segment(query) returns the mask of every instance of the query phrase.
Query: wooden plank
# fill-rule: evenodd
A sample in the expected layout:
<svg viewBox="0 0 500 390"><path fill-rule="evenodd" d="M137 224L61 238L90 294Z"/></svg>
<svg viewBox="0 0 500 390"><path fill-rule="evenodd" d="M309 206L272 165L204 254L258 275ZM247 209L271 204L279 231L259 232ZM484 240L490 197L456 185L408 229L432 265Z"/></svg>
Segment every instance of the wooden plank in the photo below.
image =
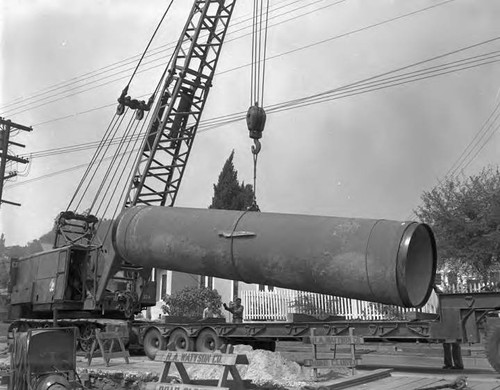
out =
<svg viewBox="0 0 500 390"><path fill-rule="evenodd" d="M425 378L419 377L418 380L414 381L408 381L408 383L404 385L405 386L401 385L398 387L394 387L394 389L411 390L413 390L426 387L431 387L439 385L442 385L448 382L440 378Z"/></svg>
<svg viewBox="0 0 500 390"><path fill-rule="evenodd" d="M165 363L159 379L159 382L165 383L166 382L168 378L168 374L172 363L170 362L166 362L168 363Z"/></svg>
<svg viewBox="0 0 500 390"><path fill-rule="evenodd" d="M224 370L220 378L219 379L217 386L220 387L221 387L227 384L227 381L229 373L230 368L235 366L226 366L225 365Z"/></svg>
<svg viewBox="0 0 500 390"><path fill-rule="evenodd" d="M124 358L126 363L129 364L129 352L126 350L122 341L117 332L102 332L98 329L96 329L95 338L92 345L91 350L88 355L88 363L89 367L95 352L98 345L103 359L107 367L109 367L109 363L112 358ZM120 352L113 352L113 348L116 340L118 343L120 348ZM111 340L111 343L107 352L106 350L104 342Z"/></svg>
<svg viewBox="0 0 500 390"><path fill-rule="evenodd" d="M339 344L364 344L363 338L356 336L342 336L310 336L310 344L330 344L334 345Z"/></svg>
<svg viewBox="0 0 500 390"><path fill-rule="evenodd" d="M168 362L175 362L191 364L221 365L230 365L241 364L248 365L249 363L246 355L239 355L215 353L193 352L160 351L158 351L155 358L155 361Z"/></svg>
<svg viewBox="0 0 500 390"><path fill-rule="evenodd" d="M191 380L183 364L184 363L175 362L175 368L176 366L178 372L181 377L182 382L186 384L191 384ZM165 363L168 364L168 363L169 362Z"/></svg>
<svg viewBox="0 0 500 390"><path fill-rule="evenodd" d="M390 377L392 369L380 369L374 371L345 378L322 382L318 385L322 388L331 390L350 389L354 386L358 386L362 385L364 386L359 388L372 390L372 382L385 378ZM370 383L369 387L366 386L367 383Z"/></svg>
<svg viewBox="0 0 500 390"><path fill-rule="evenodd" d="M369 388L366 383L364 384L360 384L353 387L349 387L349 390L386 390L390 385L391 387L396 384L405 382L407 378L405 377L394 377L390 376L390 377L383 378L369 383Z"/></svg>
<svg viewBox="0 0 500 390"><path fill-rule="evenodd" d="M496 382L474 382L468 381L468 386L470 389L477 390L492 390L499 389L500 387L500 383Z"/></svg>
<svg viewBox="0 0 500 390"><path fill-rule="evenodd" d="M440 385L448 383L439 378L433 378L411 377L404 377L407 379L405 383L401 383L396 387L388 387L387 390L414 390L423 387L431 386ZM428 379L432 379L429 383Z"/></svg>
<svg viewBox="0 0 500 390"><path fill-rule="evenodd" d="M319 360L330 360L336 358L352 358L352 352L346 352L346 351L334 353L334 351L332 351L328 353L317 353L316 355L316 359ZM361 354L356 351L355 351L354 355L354 359L360 360L366 354Z"/></svg>
<svg viewBox="0 0 500 390"><path fill-rule="evenodd" d="M351 367L357 365L360 361L355 359L349 358L334 358L326 360L306 359L304 361L304 366L313 368L342 367Z"/></svg>

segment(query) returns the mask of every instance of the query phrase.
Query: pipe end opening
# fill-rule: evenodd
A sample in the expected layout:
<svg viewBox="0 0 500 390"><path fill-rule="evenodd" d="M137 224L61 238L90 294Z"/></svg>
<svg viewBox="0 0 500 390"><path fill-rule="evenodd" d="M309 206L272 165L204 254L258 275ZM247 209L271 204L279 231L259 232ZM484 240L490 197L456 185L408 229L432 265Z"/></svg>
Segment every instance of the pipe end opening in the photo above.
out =
<svg viewBox="0 0 500 390"><path fill-rule="evenodd" d="M401 242L398 265L398 283L400 292L403 298L404 305L408 307L422 307L427 301L432 291L436 271L437 259L437 255L434 234L428 225L424 224L412 224L406 231Z"/></svg>

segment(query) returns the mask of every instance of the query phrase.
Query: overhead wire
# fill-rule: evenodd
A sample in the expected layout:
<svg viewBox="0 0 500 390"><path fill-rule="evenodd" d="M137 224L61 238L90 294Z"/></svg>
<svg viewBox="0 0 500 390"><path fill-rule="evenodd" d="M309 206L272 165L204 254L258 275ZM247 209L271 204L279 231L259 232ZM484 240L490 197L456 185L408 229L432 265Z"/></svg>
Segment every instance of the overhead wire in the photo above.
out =
<svg viewBox="0 0 500 390"><path fill-rule="evenodd" d="M440 178L436 179L441 186L446 181L453 181L458 175L463 173L474 160L481 151L488 143L500 128L500 122L497 122L500 116L500 112L497 111L500 107L500 101L498 101L493 110L469 143L466 146L462 152L445 174ZM413 210L406 218L406 220L415 219L416 215L415 210ZM478 144L488 135L481 145ZM496 126L493 131L489 131L493 128L496 122ZM490 122L493 117L493 120Z"/></svg>
<svg viewBox="0 0 500 390"><path fill-rule="evenodd" d="M114 125L108 126L108 130L99 144L98 148L91 161L78 186L67 210L71 207L73 201L78 195L79 199L74 208L75 212L79 209L83 202L90 187L98 173L103 175L99 184L85 212L94 214L102 219L104 215L98 215L109 194L115 192L121 178L122 178L127 167L122 165L124 156L122 153L126 153L134 138L138 138L137 132L140 127L144 128L146 121L135 120L138 118L136 110L129 110L127 105L118 99L120 105L115 113L113 118L122 117L114 121ZM121 98L124 98L133 79L138 70L143 59L152 43L155 36L173 4L173 0L171 0L166 10L148 42L144 51L136 67L125 88L122 92ZM170 58L164 71L162 76L158 82L154 92L151 96L148 104L151 105L171 63L172 59ZM120 132L122 123L126 117L128 112L132 113L124 131ZM112 153L110 163L105 167L103 166L104 158ZM118 143L118 146L112 151L110 149L111 145ZM84 189L82 191L83 183L89 178ZM150 112L149 107L146 111L148 117ZM105 210L108 211L109 203ZM176 51L180 45L178 43ZM118 182L115 182L118 176ZM113 190L111 187L115 184Z"/></svg>
<svg viewBox="0 0 500 390"><path fill-rule="evenodd" d="M84 87L86 86L77 86L57 94L46 97L40 100L47 100L45 99L56 98L49 101L44 102L34 106L30 104L25 104L17 108L22 109L21 111L9 112L5 113L10 116L17 115L33 109L42 107L76 95L81 93L90 91L119 81L128 77L125 75L120 77L70 94L62 96L58 96ZM339 1L301 15L293 17L270 26L273 27L295 19L298 17L304 16L312 12L316 12L325 8L345 2L346 0L339 0ZM92 81L92 83L96 83L129 71L133 68L128 68L110 75L105 76L97 80ZM144 69L138 73L143 73L164 66L164 62ZM240 39L251 34L252 33L248 33L235 38L226 40L226 44L233 41ZM320 0L309 4L303 5L291 11L295 11L306 7L312 4L322 1ZM148 64L164 60L161 58L145 63ZM239 30L231 32L229 35L247 28L247 26ZM25 110L21 108L26 107Z"/></svg>
<svg viewBox="0 0 500 390"><path fill-rule="evenodd" d="M491 125L487 125L494 116L493 123L497 121L499 116L500 101L499 100L493 110L469 143L444 175L445 179L455 176L456 173L462 169L461 167L465 164L465 160L468 158L480 141L484 138L484 134L486 134Z"/></svg>
<svg viewBox="0 0 500 390"><path fill-rule="evenodd" d="M101 195L102 192L107 183L114 166L115 166L116 162L119 157L119 153L121 153L122 149L126 142L120 142L118 147L112 155L111 161L107 168L101 181L99 186L95 192L95 195L91 204L90 203L89 211L92 213L97 214L97 211L94 209L98 200L103 198ZM130 114L130 118L126 127L125 132L125 136L129 133L133 127L138 125L140 123L135 120L134 116ZM116 132L113 136L113 140L116 135ZM106 147L109 148L109 142Z"/></svg>
<svg viewBox="0 0 500 390"><path fill-rule="evenodd" d="M6 113L10 116L22 113L14 111L22 108L32 105L26 102L37 97L39 101L40 97L48 93L57 91L61 89L93 78L121 68L136 62L136 60L134 60L112 68L112 65L101 68L99 70L108 69L105 71L95 71L95 75L90 72L80 79L74 80L55 87L29 97L20 99L24 103L14 109L10 108ZM178 42L172 42L162 46L163 49L159 52L147 55L143 54L142 58L148 58L174 49L178 44ZM117 72L89 82L86 84L96 83L117 75L128 72L134 69L132 66ZM303 4L299 7L274 16L274 17L278 17L294 11L302 9L323 1L325 0L317 0L310 3ZM43 98L41 100L49 99L65 93L85 87L85 85L79 85ZM99 85L98 87L107 85L114 82L127 78L129 76L125 75L117 79ZM300 1L293 1L285 6L277 7L275 5L274 11L284 8ZM245 30L249 26L245 26L237 30L231 31L228 35L236 34L234 33ZM231 40L231 39L226 40L226 43L242 38L251 34L245 34ZM145 63L150 64L154 62L162 61L164 57L160 57ZM13 105L19 105L19 103L10 103L1 107L2 110ZM45 103L49 104L74 95L74 94ZM160 64L149 68L146 70L151 70L163 65L163 62ZM251 19L246 19L239 23L233 24L231 25L234 26ZM95 88L91 88L80 92L85 92ZM136 59L138 56L134 56L130 58ZM138 70L136 65L134 73ZM344 3L345 0L339 1ZM327 5L328 7L332 5ZM332 4L336 5L337 3ZM115 63L119 64L120 62Z"/></svg>
<svg viewBox="0 0 500 390"><path fill-rule="evenodd" d="M99 68L95 70L87 72L81 75L73 77L68 80L62 81L40 90L34 92L33 95L26 97L21 97L14 99L9 103L7 103L0 107L2 110L20 101L31 99L75 83L86 80L108 71L116 69L125 65L135 64L142 54L138 54ZM155 54L154 52L157 51L163 52L169 49L170 46L175 47L176 43L175 41L159 46L150 50L150 54L145 56L145 59ZM299 2L303 3L304 0L296 0L289 2L283 6L277 7L277 5L287 2L289 0L285 0L274 3L275 9L280 9ZM238 19L243 19L243 17L239 17L232 22L231 27L242 23L248 21L248 18L238 22ZM312 4L324 1L325 0L318 0L308 4Z"/></svg>
<svg viewBox="0 0 500 390"><path fill-rule="evenodd" d="M348 91L342 91L346 86L334 89L325 92L323 97L327 99L309 101L305 98L296 99L269 106L268 114L272 114L292 109L303 107L306 105L322 103L335 99L339 99L374 91L373 86L363 91L358 90L351 93ZM235 122L241 121L243 112L237 112L208 120L201 123L199 132L208 131ZM383 88L387 88L398 85L401 85L420 80L422 77L412 80L406 80L401 83L398 82L376 87L376 90ZM16 187L23 184L32 182L32 179L26 181L10 184L7 188ZM434 75L428 74L424 78L437 77L446 73L436 71L434 66ZM448 70L446 74L453 73L464 69L455 69L453 70ZM362 82L355 82L350 84L359 86ZM334 95L331 91L338 91L340 95ZM473 65L476 67L484 64L481 63ZM472 66L468 66L463 68L468 70ZM375 76L364 80L373 80ZM319 94L309 96L314 98L318 96ZM60 172L66 174L67 169ZM390 72L384 72L383 75L386 75ZM404 69L408 69L409 66L405 66ZM463 58L461 61L468 60ZM420 60L419 64L423 63ZM51 175L44 177L51 177ZM431 61L432 59L427 60Z"/></svg>
<svg viewBox="0 0 500 390"><path fill-rule="evenodd" d="M89 164L88 164L87 168L79 182L75 191L69 202L66 210L69 210L71 206L77 197L79 192L83 186L86 179L90 173L94 164L97 160L99 155L103 149L101 146L106 143L109 138L109 136L115 127L116 127L117 117L113 116L105 132L104 136L98 144L97 148L92 157ZM81 200L76 203L80 204Z"/></svg>
<svg viewBox="0 0 500 390"><path fill-rule="evenodd" d="M159 29L168 13L169 12L174 0L171 0L168 6L153 33L151 37L136 66L127 84L127 86L129 86L133 79L144 58L145 55L149 49L150 46Z"/></svg>
<svg viewBox="0 0 500 390"><path fill-rule="evenodd" d="M266 60L271 60L306 49L338 39L360 32L365 31L370 28L378 27L391 21L398 20L404 17L412 16L416 14L457 0L448 0L441 3L438 3L432 6L423 8L412 12L400 15L397 17L373 24L341 34L336 35L325 40L322 40L297 48L268 57ZM238 70L252 65L250 63L235 67L234 67L224 71L220 71L215 74L218 76ZM38 126L43 125L72 117L72 114L64 117L52 119L35 124L34 126ZM71 97L83 92L87 92L101 86L95 86L86 90L78 92L56 100L57 101L67 97ZM105 108L110 106L110 104L91 109L80 113L86 113ZM107 85L118 80L113 80L102 85ZM52 102L42 104L42 106L53 102ZM498 37L492 40L500 39ZM39 108L38 107L31 107L33 108ZM338 2L334 4L341 3ZM292 20L289 19L285 21Z"/></svg>
<svg viewBox="0 0 500 390"><path fill-rule="evenodd" d="M499 117L500 113L497 113L495 120L488 128L487 132L483 133L483 134L478 140L475 145L476 151L472 152L472 148L468 154L467 152L467 157L469 157L468 162L464 162L459 171L465 171L469 166L475 159L477 156L484 148L489 142L499 129L500 127L500 122L497 121ZM479 142L487 136L482 145L479 146ZM493 128L495 122L497 122L495 127ZM488 130L490 132L488 136L487 134ZM493 131L489 130L493 129ZM473 155L470 153L474 153ZM455 173L456 176L456 170Z"/></svg>
<svg viewBox="0 0 500 390"><path fill-rule="evenodd" d="M294 49L272 56L268 57L269 60L277 58L322 44L360 32L392 22L410 16L453 2L458 0L447 0L413 11L376 23L338 35L322 40L315 42L311 44ZM41 107L75 95L80 93L89 91L99 87L113 83L127 77L125 76L118 79L112 80L101 85L96 86L62 97L34 106L28 107L32 109ZM232 68L231 71L250 66L250 63L236 68ZM279 24L295 19L296 17L284 21L270 26L268 27L273 27ZM145 71L156 68L163 65L159 64L144 70ZM9 115L16 115L24 112L28 110L26 109ZM334 3L334 5L342 3L347 0L342 0ZM218 74L228 73L226 72L220 72ZM109 75L105 78L111 77ZM229 43L231 40L227 40Z"/></svg>
<svg viewBox="0 0 500 390"><path fill-rule="evenodd" d="M335 93L350 93L361 90L367 87L376 87L382 85L381 83L395 82L417 76L426 76L433 72L437 72L444 69L461 70L456 69L458 65L476 62L480 59L485 59L497 57L499 52L495 51L490 52L427 68L405 73L400 75L382 78L407 69L448 56L459 53L465 50L477 47L481 43L477 43L460 49L455 50L421 61L386 72L332 89L323 92L284 102L271 106L271 110L281 109L289 105L296 105L302 102L310 103L316 99L333 97ZM40 156L46 157L70 151L75 151L93 148L96 142L78 145L74 145L63 148L36 152L22 156L30 156L35 159ZM231 123L233 119L240 119L244 112L238 112L204 120L200 124L201 129L211 126L215 126L222 124ZM490 43L494 40L490 39L482 42L485 43ZM485 63L479 63L475 65L482 65Z"/></svg>
<svg viewBox="0 0 500 390"><path fill-rule="evenodd" d="M447 3L446 1L445 3ZM449 2L449 1L448 0L448 2Z"/></svg>
<svg viewBox="0 0 500 390"><path fill-rule="evenodd" d="M121 153L120 162L117 167L122 166L122 170L110 195L105 208L101 213L102 217L100 219L99 225L101 224L111 205L116 193L120 189L118 198L115 205L111 218L113 221L120 210L124 209L126 198L129 194L130 191L125 191L127 183L132 183L134 172L135 174L135 168L141 156L140 152L134 154L134 151L142 148L138 148L138 142L142 139L139 137L131 137L128 143L125 153ZM146 117L142 124L142 130L143 130L147 122L149 116L152 112L148 112ZM104 241L106 240L110 232L111 226L110 224L104 236ZM127 155L125 163L123 165L123 158ZM134 157L132 163L131 162L132 155ZM142 147L144 144L144 140L142 140ZM132 143L133 138L135 138L134 143ZM120 182L125 184L120 186ZM139 134L143 132L144 131L140 131Z"/></svg>

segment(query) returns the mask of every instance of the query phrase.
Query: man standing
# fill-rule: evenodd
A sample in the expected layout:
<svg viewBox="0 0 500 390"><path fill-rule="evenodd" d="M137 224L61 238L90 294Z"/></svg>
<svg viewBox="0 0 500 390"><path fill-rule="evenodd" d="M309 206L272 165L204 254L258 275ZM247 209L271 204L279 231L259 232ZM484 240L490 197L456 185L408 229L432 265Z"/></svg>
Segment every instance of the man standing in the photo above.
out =
<svg viewBox="0 0 500 390"><path fill-rule="evenodd" d="M209 318L217 318L217 316L215 312L214 307L212 303L208 303L205 309L204 309L202 318L204 319Z"/></svg>
<svg viewBox="0 0 500 390"><path fill-rule="evenodd" d="M243 320L243 312L244 308L241 304L241 300L240 298L236 298L235 303L230 302L229 306L224 303L223 305L225 310L230 311L233 315L233 322L236 323L241 323Z"/></svg>
<svg viewBox="0 0 500 390"><path fill-rule="evenodd" d="M455 341L451 342L443 342L444 358L444 364L443 369L452 369L463 370L464 368L461 351L461 347L459 341Z"/></svg>
<svg viewBox="0 0 500 390"><path fill-rule="evenodd" d="M461 350L461 346L459 341L454 340L452 341L447 341L443 342L443 346L444 364L443 369L452 369L463 370L464 367ZM437 312L441 315L440 313L439 296L443 293L441 289L434 283L433 288L438 297L438 308Z"/></svg>

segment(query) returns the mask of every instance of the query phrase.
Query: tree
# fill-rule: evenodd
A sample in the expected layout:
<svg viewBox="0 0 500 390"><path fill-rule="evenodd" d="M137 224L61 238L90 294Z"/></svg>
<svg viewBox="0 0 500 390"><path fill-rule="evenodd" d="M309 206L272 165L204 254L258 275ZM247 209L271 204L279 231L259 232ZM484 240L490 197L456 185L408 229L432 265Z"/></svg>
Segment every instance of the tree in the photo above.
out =
<svg viewBox="0 0 500 390"><path fill-rule="evenodd" d="M234 210L246 210L254 204L255 197L252 185L246 184L242 181L241 185L238 180L237 173L234 167L233 161L234 155L234 150L233 150L225 163L219 176L217 184L214 184L214 195L209 209ZM235 280L233 295L238 296L238 284Z"/></svg>
<svg viewBox="0 0 500 390"><path fill-rule="evenodd" d="M254 195L253 186L243 182L240 184L238 180L237 173L233 165L234 149L225 163L219 176L217 184L214 184L214 194L211 205L208 207L211 209L234 210L245 210L253 204L254 200Z"/></svg>
<svg viewBox="0 0 500 390"><path fill-rule="evenodd" d="M164 313L172 316L195 317L202 317L203 311L210 303L214 309L215 314L222 318L222 313L220 309L222 302L221 297L217 291L208 288L192 287L185 287L185 288L170 295L163 297L164 305L161 307Z"/></svg>
<svg viewBox="0 0 500 390"><path fill-rule="evenodd" d="M478 174L465 178L449 178L421 196L423 203L415 212L419 219L432 227L436 237L439 260L439 268L445 265L455 272L465 272L486 282L489 278L489 273L499 265L500 243L500 173L498 168L487 167Z"/></svg>

